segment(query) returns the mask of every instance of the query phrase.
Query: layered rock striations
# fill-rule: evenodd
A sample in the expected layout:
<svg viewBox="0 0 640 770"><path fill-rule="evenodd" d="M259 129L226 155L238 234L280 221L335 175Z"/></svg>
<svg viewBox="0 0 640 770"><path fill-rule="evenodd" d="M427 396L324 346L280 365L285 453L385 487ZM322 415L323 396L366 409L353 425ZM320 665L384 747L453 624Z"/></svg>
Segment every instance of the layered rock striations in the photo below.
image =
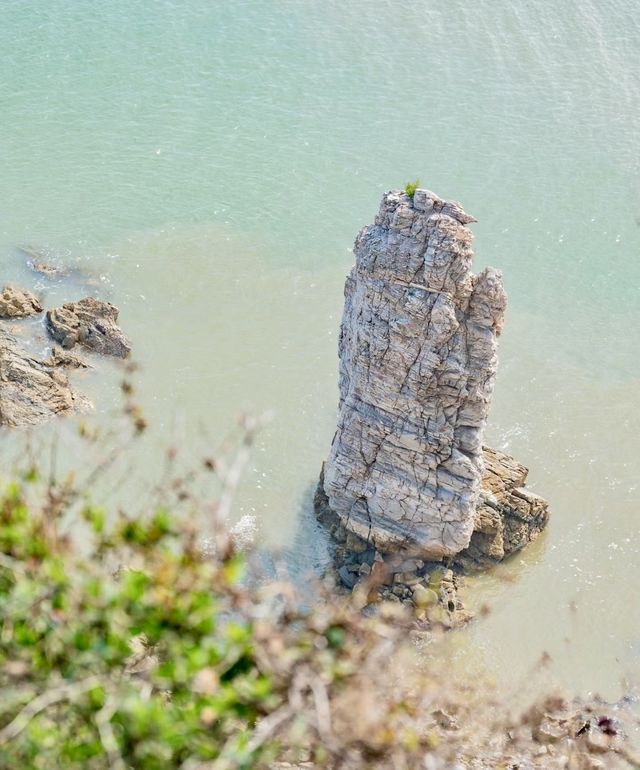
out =
<svg viewBox="0 0 640 770"><path fill-rule="evenodd" d="M19 427L33 425L48 421L56 415L71 413L79 403L86 403L73 392L65 374L49 366L43 361L27 353L17 342L13 336L0 328L0 425L14 427Z"/></svg>
<svg viewBox="0 0 640 770"><path fill-rule="evenodd" d="M525 488L528 469L503 452L483 447L484 471L474 523L474 530L468 547L455 557L456 563L465 568L481 568L492 562L500 561L509 554L519 550L537 538L548 522L548 502Z"/></svg>
<svg viewBox="0 0 640 770"><path fill-rule="evenodd" d="M454 556L471 546L470 561L480 561L479 551L494 561L533 538L546 522L546 503L522 489L527 470L504 455L483 449L483 434L490 405L497 363L497 339L501 331L506 300L500 272L491 268L472 274L472 234L467 225L475 220L456 203L444 201L429 191L417 190L413 197L396 191L385 194L374 224L363 228L355 241L356 262L345 284L345 304L339 344L340 369L338 426L324 470L321 495L345 529L379 551L414 550L430 561Z"/></svg>

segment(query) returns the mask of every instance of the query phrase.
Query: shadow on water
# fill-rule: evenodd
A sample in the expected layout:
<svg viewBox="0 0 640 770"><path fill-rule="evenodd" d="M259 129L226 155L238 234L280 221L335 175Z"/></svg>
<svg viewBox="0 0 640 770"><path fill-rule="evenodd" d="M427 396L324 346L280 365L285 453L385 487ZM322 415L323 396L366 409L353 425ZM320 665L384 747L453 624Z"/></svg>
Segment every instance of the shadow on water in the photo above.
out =
<svg viewBox="0 0 640 770"><path fill-rule="evenodd" d="M291 582L308 598L312 592L313 582L322 577L332 560L334 549L329 533L318 521L315 514L313 502L316 487L316 483L308 485L301 497L298 508L296 531L290 546L278 550L257 548L253 556L257 570L262 580L284 579Z"/></svg>

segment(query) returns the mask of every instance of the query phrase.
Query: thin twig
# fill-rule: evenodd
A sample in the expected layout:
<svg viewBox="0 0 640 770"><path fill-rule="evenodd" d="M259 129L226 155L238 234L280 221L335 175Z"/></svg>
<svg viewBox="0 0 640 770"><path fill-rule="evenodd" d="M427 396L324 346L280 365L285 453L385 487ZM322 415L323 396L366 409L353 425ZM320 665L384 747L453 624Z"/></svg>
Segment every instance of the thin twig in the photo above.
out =
<svg viewBox="0 0 640 770"><path fill-rule="evenodd" d="M633 753L628 749L623 746L618 748L614 749L615 753L622 757L629 765L637 770L640 768L640 756L638 756Z"/></svg>
<svg viewBox="0 0 640 770"><path fill-rule="evenodd" d="M26 728L31 720L41 712L50 706L61 701L70 699L102 684L102 680L95 675L81 681L67 684L46 691L35 698L20 711L13 721L0 730L0 746L15 738Z"/></svg>
<svg viewBox="0 0 640 770"><path fill-rule="evenodd" d="M250 457L250 449L258 425L245 427L245 433L240 445L236 451L236 455L224 476L223 481L223 488L218 503L218 514L221 521L226 521L230 513L236 490L242 476L242 472Z"/></svg>
<svg viewBox="0 0 640 770"><path fill-rule="evenodd" d="M120 749L112 727L111 720L117 708L117 703L113 694L110 694L101 710L96 714L95 721L103 748L106 754L110 770L126 770L126 766L120 752Z"/></svg>
<svg viewBox="0 0 640 770"><path fill-rule="evenodd" d="M324 743L328 744L332 742L331 708L326 688L319 678L312 675L309 679L309 686L313 695L315 705L317 720L317 725L319 734Z"/></svg>
<svg viewBox="0 0 640 770"><path fill-rule="evenodd" d="M283 723L287 721L294 715L294 711L289 704L285 704L260 721L252 737L247 744L247 751L253 753L265 743L268 739Z"/></svg>
<svg viewBox="0 0 640 770"><path fill-rule="evenodd" d="M252 737L247 744L244 751L253 754L277 731L279 727L295 715L295 711L288 702L261 720L255 730ZM237 735L233 735L226 742L218 758L210 762L200 763L192 757L186 760L182 765L180 770L226 770L239 764L237 760L231 760L228 755L237 740Z"/></svg>

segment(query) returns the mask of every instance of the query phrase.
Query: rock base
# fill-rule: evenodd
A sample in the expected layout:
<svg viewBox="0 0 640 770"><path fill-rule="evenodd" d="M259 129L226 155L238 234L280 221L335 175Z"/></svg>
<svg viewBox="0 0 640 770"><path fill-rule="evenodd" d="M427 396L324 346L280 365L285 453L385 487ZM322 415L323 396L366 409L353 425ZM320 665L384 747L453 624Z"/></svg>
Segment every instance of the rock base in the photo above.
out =
<svg viewBox="0 0 640 770"><path fill-rule="evenodd" d="M444 629L459 627L467 623L473 615L465 608L457 595L463 581L462 576L440 562L426 561L407 551L384 553L345 528L338 517L331 509L324 488L323 472L314 497L314 506L318 519L329 531L334 541L333 568L337 582L357 596L364 610L372 612L379 602L390 602L404 605L414 613L418 629L427 631L437 626Z"/></svg>
<svg viewBox="0 0 640 770"><path fill-rule="evenodd" d="M362 594L365 606L379 601L403 603L415 611L417 620L431 626L436 622L447 629L464 625L473 615L464 608L458 594L464 580L462 573L487 569L536 539L548 522L548 502L524 488L528 470L507 454L485 447L483 453L485 469L472 537L468 547L456 555L439 562L426 559L414 547L384 552L346 528L331 507L324 486L324 466L314 498L314 508L319 521L329 529L335 544L334 567L337 578L345 588Z"/></svg>

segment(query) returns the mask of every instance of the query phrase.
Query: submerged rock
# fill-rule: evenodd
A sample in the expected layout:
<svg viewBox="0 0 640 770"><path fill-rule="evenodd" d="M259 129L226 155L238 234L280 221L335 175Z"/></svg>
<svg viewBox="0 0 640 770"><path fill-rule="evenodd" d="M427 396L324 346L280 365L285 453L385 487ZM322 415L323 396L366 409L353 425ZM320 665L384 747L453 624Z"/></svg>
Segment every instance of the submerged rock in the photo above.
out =
<svg viewBox="0 0 640 770"><path fill-rule="evenodd" d="M18 427L33 425L47 421L56 415L69 413L81 404L86 403L73 392L65 375L60 371L50 368L43 362L21 349L16 339L0 328L0 425Z"/></svg>
<svg viewBox="0 0 640 770"><path fill-rule="evenodd" d="M68 350L79 344L98 353L126 358L131 350L130 344L117 324L119 310L111 303L88 297L77 302L69 303L47 312L47 326L52 338Z"/></svg>
<svg viewBox="0 0 640 770"><path fill-rule="evenodd" d="M84 369L91 368L89 364L79 357L74 354L64 350L56 346L54 346L49 357L43 362L50 367L62 367L74 369Z"/></svg>
<svg viewBox="0 0 640 770"><path fill-rule="evenodd" d="M6 319L21 318L36 314L43 312L43 307L36 296L31 292L8 285L5 286L0 295L0 318Z"/></svg>
<svg viewBox="0 0 640 770"><path fill-rule="evenodd" d="M64 267L58 263L59 259L57 255L49 249L45 247L40 247L29 244L21 244L17 248L28 257L28 265L33 271L50 279L65 277L69 275L69 271Z"/></svg>
<svg viewBox="0 0 640 770"><path fill-rule="evenodd" d="M499 560L536 537L547 521L547 502L522 489L528 471L508 456L482 447L497 363L497 341L507 301L499 271L489 267L476 275L471 272L472 234L466 225L475 220L457 203L445 202L427 190L417 190L413 198L398 190L384 195L375 224L362 229L355 242L356 263L347 279L339 346L340 368L338 425L316 499L316 508L325 519L327 510L336 515L340 526L333 526L338 543L356 535L366 547L385 553L413 554L431 562L460 555L460 563L478 566Z"/></svg>
<svg viewBox="0 0 640 770"><path fill-rule="evenodd" d="M27 257L27 266L36 273L50 281L59 283L64 280L90 291L94 289L104 292L107 287L105 276L96 276L89 271L85 263L79 265L76 260L72 260L70 252L61 252L48 247L29 244L23 244L16 247L19 251Z"/></svg>

